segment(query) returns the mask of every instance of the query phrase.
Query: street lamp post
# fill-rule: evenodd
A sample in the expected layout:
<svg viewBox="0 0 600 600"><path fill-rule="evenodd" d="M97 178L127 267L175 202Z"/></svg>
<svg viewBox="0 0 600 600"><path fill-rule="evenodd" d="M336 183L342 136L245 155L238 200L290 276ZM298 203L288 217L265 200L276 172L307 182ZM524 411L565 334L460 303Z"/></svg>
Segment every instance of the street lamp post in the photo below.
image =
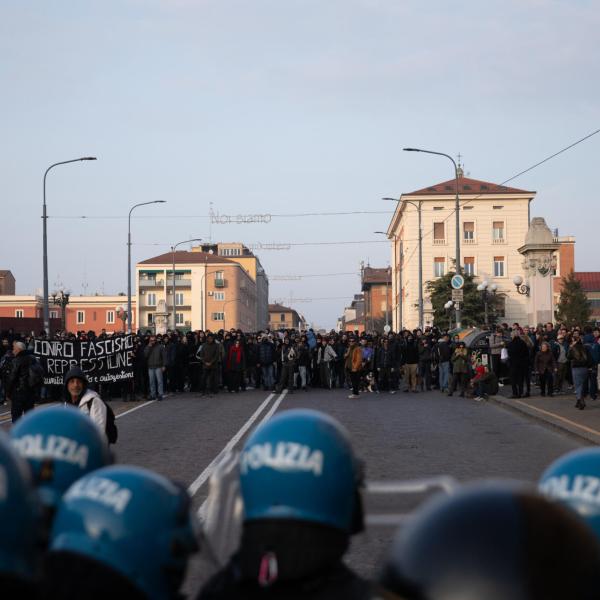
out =
<svg viewBox="0 0 600 600"><path fill-rule="evenodd" d="M127 241L128 249L128 291L127 314L127 332L131 334L132 328L132 313L131 290L131 215L134 209L140 206L148 205L150 204L165 203L165 200L156 200L140 203L135 205L130 208L128 218L128 243ZM138 314L139 316L139 309Z"/></svg>
<svg viewBox="0 0 600 600"><path fill-rule="evenodd" d="M497 283L490 284L488 280L483 280L477 287L477 291L479 292L482 299L484 303L484 322L487 327L489 325L488 308L488 304L490 299L494 297L498 288Z"/></svg>
<svg viewBox="0 0 600 600"><path fill-rule="evenodd" d="M451 325L452 325L451 319L452 317L452 309L454 305L454 303L451 299L444 304L444 308L448 316L449 321L448 326L448 330L452 329Z"/></svg>
<svg viewBox="0 0 600 600"><path fill-rule="evenodd" d="M422 200L417 203L411 201L386 197L382 200L398 202L401 201L411 205L416 208L418 215L418 283L419 289L418 302L419 324L419 328L422 329L424 321L424 311L423 288L423 266L422 261L423 257L422 246L423 239L422 224Z"/></svg>
<svg viewBox="0 0 600 600"><path fill-rule="evenodd" d="M63 332L66 332L66 308L69 303L70 296L70 292L63 290L52 292L52 301L55 306L61 306L61 328Z"/></svg>
<svg viewBox="0 0 600 600"><path fill-rule="evenodd" d="M455 247L456 273L461 273L460 239L460 219L459 188L459 174L458 167L454 159L450 155L439 152L416 148L405 148L402 150L409 152L418 152L442 156L448 158L453 163L456 183L455 206L455 227L456 243ZM457 303L456 314L456 323L458 329L461 325L461 314Z"/></svg>
<svg viewBox="0 0 600 600"><path fill-rule="evenodd" d="M46 180L48 172L53 168L57 166L82 161L86 161L97 160L96 157L80 157L80 158L57 162L49 166L44 173L43 182L43 213L42 217L43 221L43 314L44 328L47 336L50 336L49 309L48 267L47 238L47 218L46 195Z"/></svg>
<svg viewBox="0 0 600 600"><path fill-rule="evenodd" d="M176 331L176 326L177 322L176 315L176 289L175 266L175 251L177 247L183 244L194 242L198 242L203 241L199 238L191 239L179 242L171 247L172 255L172 297L173 315L173 331Z"/></svg>

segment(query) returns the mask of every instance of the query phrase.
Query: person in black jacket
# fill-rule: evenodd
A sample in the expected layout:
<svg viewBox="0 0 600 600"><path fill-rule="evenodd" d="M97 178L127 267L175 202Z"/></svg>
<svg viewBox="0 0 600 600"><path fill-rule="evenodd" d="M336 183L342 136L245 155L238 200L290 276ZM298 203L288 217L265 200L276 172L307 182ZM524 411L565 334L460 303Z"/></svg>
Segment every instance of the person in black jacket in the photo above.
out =
<svg viewBox="0 0 600 600"><path fill-rule="evenodd" d="M21 341L13 341L13 353L14 357L11 364L11 369L7 379L7 396L11 401L11 413L12 423L14 423L27 412L33 409L35 400L34 391L30 386L29 381L29 369L31 365L32 357L26 353L26 349L25 344Z"/></svg>
<svg viewBox="0 0 600 600"><path fill-rule="evenodd" d="M437 344L436 351L438 361L439 381L439 387L441 392L447 392L449 388L450 366L450 361L452 354L449 342L449 337L446 333Z"/></svg>
<svg viewBox="0 0 600 600"><path fill-rule="evenodd" d="M417 378L419 358L419 354L418 347L412 335L409 335L406 340L406 344L403 349L403 361L405 378L408 388L404 391L409 392L418 392L417 385Z"/></svg>
<svg viewBox="0 0 600 600"><path fill-rule="evenodd" d="M396 393L392 386L392 374L394 370L394 363L395 357L394 352L390 347L389 340L385 338L381 341L381 346L376 349L375 361L378 377L378 386L381 391L387 391L391 394Z"/></svg>
<svg viewBox="0 0 600 600"><path fill-rule="evenodd" d="M520 398L523 394L524 382L529 363L529 347L522 339L518 330L512 332L512 340L506 345L509 359L509 370L512 389L512 394L511 398Z"/></svg>

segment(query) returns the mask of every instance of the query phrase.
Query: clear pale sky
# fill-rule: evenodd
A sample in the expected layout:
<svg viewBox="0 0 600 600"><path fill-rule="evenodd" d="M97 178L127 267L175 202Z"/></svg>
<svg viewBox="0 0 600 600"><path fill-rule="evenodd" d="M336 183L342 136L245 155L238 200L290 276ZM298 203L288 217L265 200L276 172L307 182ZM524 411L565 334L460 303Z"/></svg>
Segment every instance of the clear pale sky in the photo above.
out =
<svg viewBox="0 0 600 600"><path fill-rule="evenodd" d="M18 293L29 294L42 288L42 175L50 163L91 154L99 161L56 167L48 178L50 286L59 281L76 293L126 292L126 219L68 219L64 216L126 216L131 204L162 198L169 203L139 210L133 224L135 262L166 251L175 241L209 236L209 201L219 213L287 213L390 210L395 206L379 200L452 178L451 164L442 158L402 153L402 146L418 146L464 156L465 169L472 177L498 183L600 126L600 1L497 0L469 2L366 0L166 0L20 1L0 4L0 52L2 144L0 267L14 271ZM282 243L371 240L369 244L294 247L290 250L257 252L270 276L358 272L361 259L375 267L389 265L390 246L372 232L388 228L388 214L368 215L273 218L270 224L212 226L212 241ZM576 269L598 271L597 230L599 135L510 184L539 192L531 210L563 233L577 236ZM271 298L328 298L295 305L309 320L330 328L360 286L357 274L271 282Z"/></svg>

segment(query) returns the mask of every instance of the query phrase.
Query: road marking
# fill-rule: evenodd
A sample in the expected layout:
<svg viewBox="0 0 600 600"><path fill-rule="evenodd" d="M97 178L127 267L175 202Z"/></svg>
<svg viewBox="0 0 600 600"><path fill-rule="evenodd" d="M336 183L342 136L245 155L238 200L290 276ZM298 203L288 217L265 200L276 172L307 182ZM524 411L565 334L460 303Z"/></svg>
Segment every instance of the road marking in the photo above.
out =
<svg viewBox="0 0 600 600"><path fill-rule="evenodd" d="M286 388L282 393L277 400L270 409L263 419L262 419L260 424L264 423L265 422L270 419L277 409L281 403L288 392Z"/></svg>
<svg viewBox="0 0 600 600"><path fill-rule="evenodd" d="M260 415L276 394L271 393L262 403L236 434L232 437L223 449L188 487L188 492L191 496L195 495L208 479L221 459L223 455L231 451Z"/></svg>
<svg viewBox="0 0 600 600"><path fill-rule="evenodd" d="M526 407L537 411L541 413L554 418L578 428L582 430L595 435L600 436L600 431L595 430L586 426L582 425L571 420L551 412L534 406L526 403L519 400L515 400L515 402L522 405Z"/></svg>
<svg viewBox="0 0 600 600"><path fill-rule="evenodd" d="M153 403L157 401L155 400L152 400L145 402L142 404L125 411L118 414L114 417L117 419L124 416L129 414Z"/></svg>
<svg viewBox="0 0 600 600"><path fill-rule="evenodd" d="M285 389L266 414L261 421L259 425L260 425L270 419L281 403L288 392L289 391ZM206 498L198 509L197 514L200 520L200 521L204 521L204 517L206 509L206 506L208 502L208 498ZM213 470L220 461L220 457L225 453L225 449L213 462L215 463L212 470ZM227 451L231 451L234 445ZM212 471L210 472L207 478L211 475Z"/></svg>

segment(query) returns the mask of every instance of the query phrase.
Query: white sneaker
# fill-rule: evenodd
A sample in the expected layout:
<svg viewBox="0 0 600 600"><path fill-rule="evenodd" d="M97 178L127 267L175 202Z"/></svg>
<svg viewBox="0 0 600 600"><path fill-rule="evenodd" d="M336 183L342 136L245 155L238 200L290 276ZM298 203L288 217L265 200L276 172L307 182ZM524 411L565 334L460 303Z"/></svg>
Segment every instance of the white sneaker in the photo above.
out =
<svg viewBox="0 0 600 600"><path fill-rule="evenodd" d="M391 390L390 389L389 394L395 394L396 392L395 390Z"/></svg>
<svg viewBox="0 0 600 600"><path fill-rule="evenodd" d="M474 397L474 400L477 402L481 402L483 399L484 398L477 396L479 397Z"/></svg>
<svg viewBox="0 0 600 600"><path fill-rule="evenodd" d="M360 395L351 394L347 397L350 399L358 398L359 396Z"/></svg>
<svg viewBox="0 0 600 600"><path fill-rule="evenodd" d="M504 387L504 384L500 382L498 382L498 386L500 387Z"/></svg>

